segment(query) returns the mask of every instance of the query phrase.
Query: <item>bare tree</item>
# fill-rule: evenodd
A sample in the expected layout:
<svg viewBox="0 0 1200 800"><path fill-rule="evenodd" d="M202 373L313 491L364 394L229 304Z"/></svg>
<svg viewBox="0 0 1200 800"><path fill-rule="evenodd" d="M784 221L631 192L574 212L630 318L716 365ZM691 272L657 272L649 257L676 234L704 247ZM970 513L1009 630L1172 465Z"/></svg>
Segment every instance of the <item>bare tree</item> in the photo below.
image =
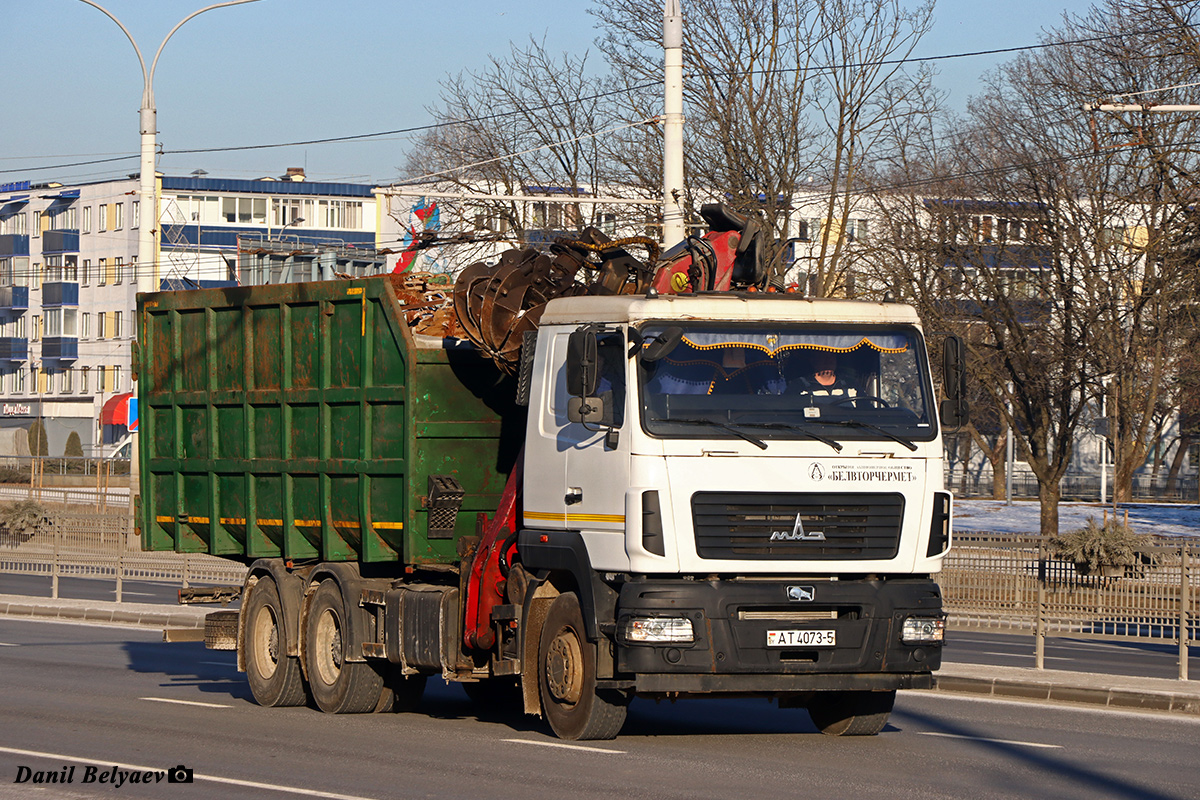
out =
<svg viewBox="0 0 1200 800"><path fill-rule="evenodd" d="M1015 436L1021 454L1038 480L1044 533L1056 532L1060 483L1072 461L1074 443L1105 384L1111 387L1117 499L1128 499L1133 472L1144 463L1165 378L1179 337L1172 310L1193 298L1192 273L1173 233L1191 215L1183 173L1190 173L1192 130L1180 121L1145 120L1136 139L1096 137L1079 110L1084 103L1119 86L1131 91L1167 83L1181 66L1165 64L1161 34L1141 36L1116 0L1080 18L1069 19L1047 39L1061 45L1021 56L987 77L985 94L973 100L967 118L949 132L932 175L923 178L904 161L892 169L894 191L880 195L879 207L893 233L895 256L878 264L916 300L932 326L967 332L975 375Z"/></svg>
<svg viewBox="0 0 1200 800"><path fill-rule="evenodd" d="M514 45L506 58L492 57L488 67L478 72L461 74L444 79L440 105L429 112L441 125L425 134L409 151L403 183L454 188L461 191L489 195L555 194L567 198L602 193L625 175L612 157L611 130L629 123L616 111L621 104L605 93L611 91L603 74L595 74L588 55L551 55L545 43L533 40L524 49ZM481 235L492 230L522 244L549 232L571 231L601 223L596 204L561 204L474 200L468 203L447 203L463 218L472 218ZM609 207L602 212L636 217L641 212Z"/></svg>

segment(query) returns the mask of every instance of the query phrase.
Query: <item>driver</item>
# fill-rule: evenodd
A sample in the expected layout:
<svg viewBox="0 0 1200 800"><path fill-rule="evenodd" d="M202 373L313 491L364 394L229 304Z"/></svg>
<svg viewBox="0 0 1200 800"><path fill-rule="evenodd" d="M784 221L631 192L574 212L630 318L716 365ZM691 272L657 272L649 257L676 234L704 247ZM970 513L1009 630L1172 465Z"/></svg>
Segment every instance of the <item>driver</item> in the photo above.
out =
<svg viewBox="0 0 1200 800"><path fill-rule="evenodd" d="M843 375L839 375L837 356L830 352L820 352L812 359L810 373L792 380L788 386L788 394L805 393L818 397L854 397L858 392Z"/></svg>

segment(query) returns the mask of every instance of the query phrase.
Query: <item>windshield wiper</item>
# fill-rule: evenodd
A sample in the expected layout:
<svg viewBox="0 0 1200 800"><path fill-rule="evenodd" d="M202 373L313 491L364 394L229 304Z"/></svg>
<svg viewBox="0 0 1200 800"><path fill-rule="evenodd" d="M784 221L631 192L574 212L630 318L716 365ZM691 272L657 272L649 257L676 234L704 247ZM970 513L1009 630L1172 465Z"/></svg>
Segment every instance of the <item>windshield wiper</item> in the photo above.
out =
<svg viewBox="0 0 1200 800"><path fill-rule="evenodd" d="M910 440L900 436L879 426L858 420L822 420L822 424L829 424L866 429L878 433L903 445L911 451L915 451L918 449L916 444Z"/></svg>
<svg viewBox="0 0 1200 800"><path fill-rule="evenodd" d="M840 453L843 447L840 443L833 439L816 433L801 425L791 423L769 422L763 423L739 423L746 426L757 428L764 428L785 429L801 433L813 439L828 445L836 451Z"/></svg>
<svg viewBox="0 0 1200 800"><path fill-rule="evenodd" d="M760 439L750 435L728 424L719 421L707 419L683 418L669 418L661 421L667 424L677 423L684 424L709 426L718 428L726 431L764 450L767 449L766 443Z"/></svg>

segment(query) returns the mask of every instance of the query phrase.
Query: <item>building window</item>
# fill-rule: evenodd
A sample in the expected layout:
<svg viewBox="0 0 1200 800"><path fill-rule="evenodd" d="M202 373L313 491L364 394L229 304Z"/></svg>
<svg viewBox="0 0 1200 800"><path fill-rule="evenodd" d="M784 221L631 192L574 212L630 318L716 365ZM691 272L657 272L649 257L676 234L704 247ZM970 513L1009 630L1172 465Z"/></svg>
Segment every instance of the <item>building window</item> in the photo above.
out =
<svg viewBox="0 0 1200 800"><path fill-rule="evenodd" d="M68 366L60 375L60 393L65 394L71 393L72 387L73 369Z"/></svg>
<svg viewBox="0 0 1200 800"><path fill-rule="evenodd" d="M13 393L25 393L25 377L26 371L23 366L17 368L13 375Z"/></svg>
<svg viewBox="0 0 1200 800"><path fill-rule="evenodd" d="M137 268L138 259L137 255L133 255L130 259L128 274L128 278L131 283L136 283L138 279Z"/></svg>
<svg viewBox="0 0 1200 800"><path fill-rule="evenodd" d="M45 309L45 335L49 337L77 337L77 309L65 307Z"/></svg>
<svg viewBox="0 0 1200 800"><path fill-rule="evenodd" d="M91 232L92 210L92 206L86 206L83 208L82 221L82 227L81 232L86 234Z"/></svg>
<svg viewBox="0 0 1200 800"><path fill-rule="evenodd" d="M121 312L119 311L113 312L112 334L112 338L121 338Z"/></svg>
<svg viewBox="0 0 1200 800"><path fill-rule="evenodd" d="M40 263L34 263L31 270L32 284L32 289L40 289L42 273L42 267Z"/></svg>
<svg viewBox="0 0 1200 800"><path fill-rule="evenodd" d="M91 312L83 312L82 315L80 334L81 338L90 338L91 332L90 333L91 323Z"/></svg>
<svg viewBox="0 0 1200 800"><path fill-rule="evenodd" d="M53 393L53 373L50 372L43 366L38 369L37 377L38 393L43 395Z"/></svg>
<svg viewBox="0 0 1200 800"><path fill-rule="evenodd" d="M98 212L98 232L103 232L107 231L108 204L100 204Z"/></svg>
<svg viewBox="0 0 1200 800"><path fill-rule="evenodd" d="M98 285L102 286L106 285L107 280L108 260L107 258L100 258L98 261Z"/></svg>
<svg viewBox="0 0 1200 800"><path fill-rule="evenodd" d="M112 392L118 392L122 391L121 378L121 368L119 365L115 365L111 368L112 374Z"/></svg>
<svg viewBox="0 0 1200 800"><path fill-rule="evenodd" d="M89 382L90 368L86 366L81 368L80 383L80 394L86 394L89 390Z"/></svg>
<svg viewBox="0 0 1200 800"><path fill-rule="evenodd" d="M113 283L118 284L122 283L123 263L123 257L115 257L113 260L113 272L114 278Z"/></svg>
<svg viewBox="0 0 1200 800"><path fill-rule="evenodd" d="M40 326L41 318L39 315L33 315L31 319L32 333L32 341L39 341L40 336L41 324Z"/></svg>
<svg viewBox="0 0 1200 800"><path fill-rule="evenodd" d="M123 226L123 217L124 203L116 203L114 206L114 211L113 230L120 230Z"/></svg>
<svg viewBox="0 0 1200 800"><path fill-rule="evenodd" d="M140 201L132 201L131 206L131 228L137 228L140 226Z"/></svg>
<svg viewBox="0 0 1200 800"><path fill-rule="evenodd" d="M40 235L42 219L44 214L40 211L33 211L33 236L36 237Z"/></svg>
<svg viewBox="0 0 1200 800"><path fill-rule="evenodd" d="M97 339L106 339L106 328L107 312L99 312L97 315Z"/></svg>
<svg viewBox="0 0 1200 800"><path fill-rule="evenodd" d="M91 266L91 259L83 259L81 281L84 286L88 285L90 280Z"/></svg>

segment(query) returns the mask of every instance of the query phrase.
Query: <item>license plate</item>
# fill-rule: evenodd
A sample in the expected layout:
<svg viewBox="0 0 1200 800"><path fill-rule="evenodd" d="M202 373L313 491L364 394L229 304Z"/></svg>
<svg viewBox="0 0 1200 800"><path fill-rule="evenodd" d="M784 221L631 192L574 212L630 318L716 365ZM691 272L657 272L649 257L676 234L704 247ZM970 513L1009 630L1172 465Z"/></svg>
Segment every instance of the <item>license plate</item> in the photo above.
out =
<svg viewBox="0 0 1200 800"><path fill-rule="evenodd" d="M835 630L768 630L767 635L767 647L836 647Z"/></svg>

